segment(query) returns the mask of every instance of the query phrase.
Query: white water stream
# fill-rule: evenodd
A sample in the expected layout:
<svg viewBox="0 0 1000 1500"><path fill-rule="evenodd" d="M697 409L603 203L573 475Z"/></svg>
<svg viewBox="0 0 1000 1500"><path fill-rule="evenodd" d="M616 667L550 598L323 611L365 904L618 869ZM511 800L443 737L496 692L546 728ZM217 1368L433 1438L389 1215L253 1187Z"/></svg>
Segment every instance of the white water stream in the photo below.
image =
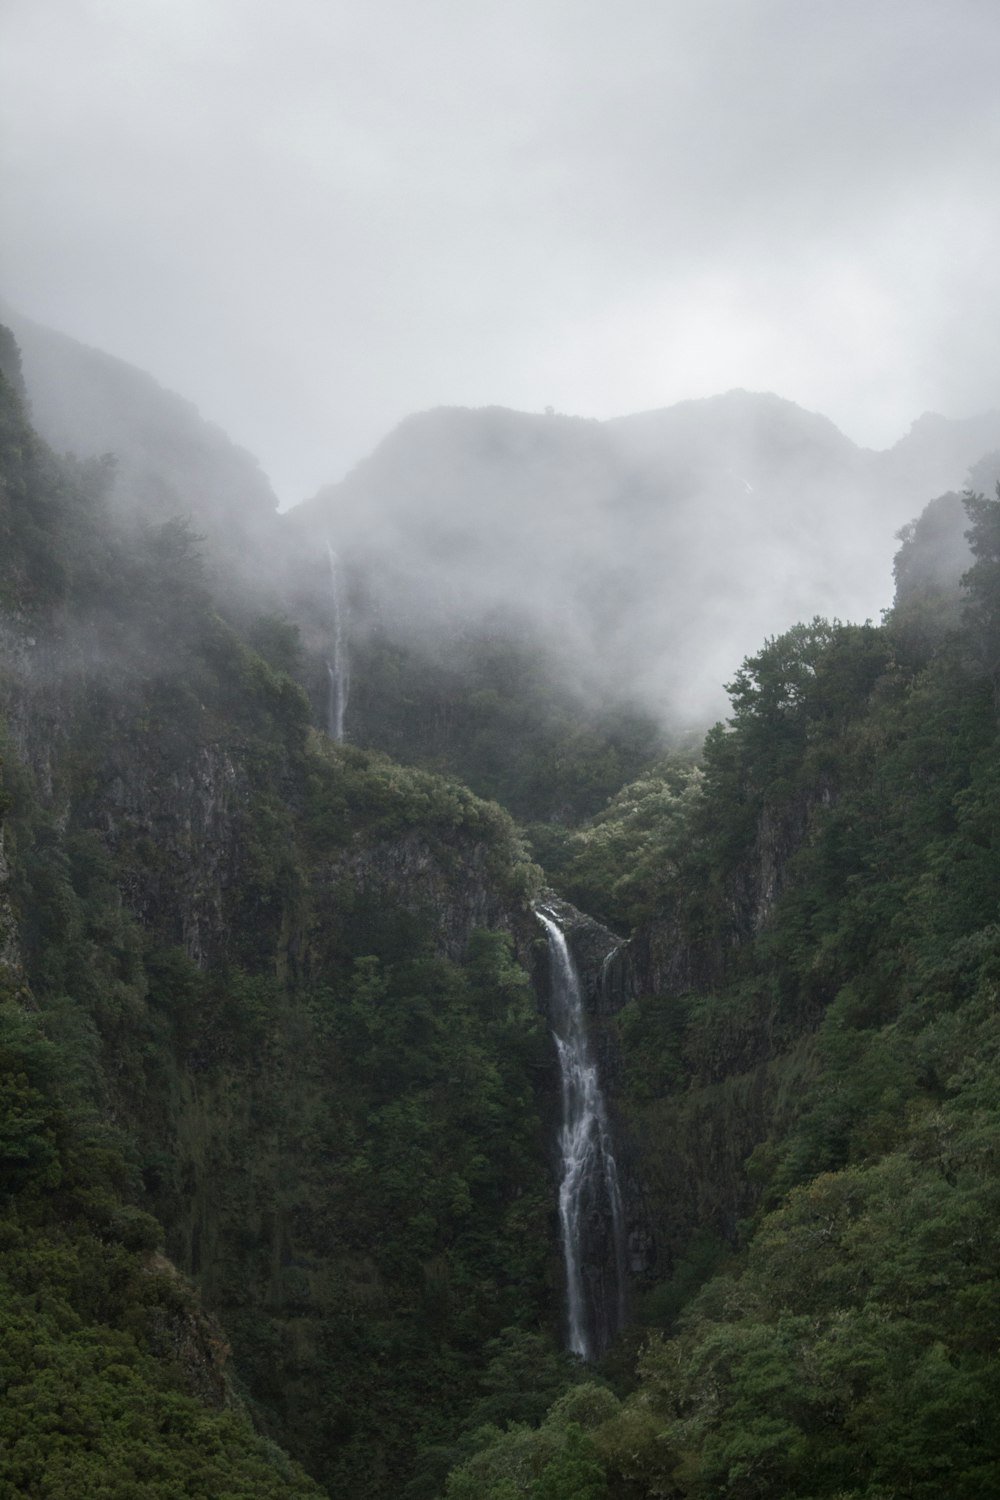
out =
<svg viewBox="0 0 1000 1500"><path fill-rule="evenodd" d="M332 606L333 646L332 660L327 661L329 684L327 725L329 736L340 743L344 738L344 722L350 687L350 665L343 623L336 555L328 541L327 550L329 563Z"/></svg>
<svg viewBox="0 0 1000 1500"><path fill-rule="evenodd" d="M552 913L538 908L535 913L547 932L550 960L553 1032L559 1060L562 1100L562 1122L559 1138L561 1161L559 1209L566 1280L568 1343L570 1351L589 1361L601 1353L622 1325L624 1310L625 1227L623 1206L605 1105L599 1082L597 1065L588 1042L579 977L562 930Z"/></svg>

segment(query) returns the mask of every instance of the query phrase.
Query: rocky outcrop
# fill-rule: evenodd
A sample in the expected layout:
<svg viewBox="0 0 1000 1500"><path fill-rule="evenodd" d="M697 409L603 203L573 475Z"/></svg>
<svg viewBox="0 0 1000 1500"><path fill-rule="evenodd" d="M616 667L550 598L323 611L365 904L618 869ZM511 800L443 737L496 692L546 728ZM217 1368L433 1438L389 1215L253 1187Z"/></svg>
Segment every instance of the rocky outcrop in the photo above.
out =
<svg viewBox="0 0 1000 1500"><path fill-rule="evenodd" d="M746 1163L793 1106L797 1078L807 1076L814 1063L811 1036L817 1013L802 1008L795 1027L776 1024L773 997L765 986L747 990L738 1003L714 1004L714 997L727 995L753 940L767 928L780 898L794 880L795 856L807 841L818 811L835 800L834 788L822 784L806 795L763 805L743 858L733 864L716 891L647 922L611 959L606 978L611 1013L636 997L649 1028L651 1048L673 1046L673 1084L661 1074L652 1099L621 1066L612 1027L608 1046L609 1095L622 1143L636 1275L645 1280L668 1280L688 1253L693 1235L709 1233L734 1243L741 1224L757 1207L757 1189Z"/></svg>
<svg viewBox="0 0 1000 1500"><path fill-rule="evenodd" d="M158 931L164 941L177 943L199 967L223 956L227 940L227 906L240 881L242 864L239 816L250 798L245 769L223 746L208 744L196 745L184 764L171 764L158 754L154 743L147 743L144 753L127 754L119 741L104 768L105 782L93 808L94 822L129 874L123 895L129 908L147 930Z"/></svg>
<svg viewBox="0 0 1000 1500"><path fill-rule="evenodd" d="M742 859L731 866L716 895L707 894L701 904L667 911L643 925L623 948L618 964L623 977L618 981L629 993L668 996L710 992L727 981L743 947L765 929L779 899L788 886L794 857L807 840L815 813L835 801L835 789L827 783L816 786L812 792L780 802L765 802L758 816L753 838Z"/></svg>
<svg viewBox="0 0 1000 1500"><path fill-rule="evenodd" d="M433 841L420 829L410 829L399 836L335 852L320 863L312 883L317 910L335 908L340 900L361 898L378 903L389 902L420 921L436 936L435 947L441 955L459 962L465 955L472 932L481 928L523 931L528 906L500 889L491 866L490 852L485 843L457 834L444 845Z"/></svg>
<svg viewBox="0 0 1000 1500"><path fill-rule="evenodd" d="M157 1285L150 1293L144 1331L150 1350L179 1373L186 1390L211 1409L218 1410L240 1404L232 1391L226 1370L231 1351L220 1325L202 1309L191 1285L170 1260L158 1252L148 1252L143 1269L144 1276Z"/></svg>

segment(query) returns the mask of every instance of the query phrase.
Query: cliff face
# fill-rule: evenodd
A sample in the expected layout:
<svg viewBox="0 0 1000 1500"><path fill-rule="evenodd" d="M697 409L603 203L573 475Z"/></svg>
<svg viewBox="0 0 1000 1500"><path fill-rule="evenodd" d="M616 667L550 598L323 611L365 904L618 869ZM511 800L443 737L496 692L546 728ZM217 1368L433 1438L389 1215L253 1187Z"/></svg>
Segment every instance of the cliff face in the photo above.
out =
<svg viewBox="0 0 1000 1500"><path fill-rule="evenodd" d="M618 1025L624 1084L620 1103L627 1131L634 1141L660 1255L657 1277L676 1277L699 1235L732 1246L771 1187L771 1157L791 1128L822 1062L817 1039L823 1020L859 963L858 950L844 947L843 932L866 923L855 910L859 882L873 878L866 861L877 857L879 833L865 847L856 836L859 822L878 831L888 729L868 730L868 716L888 726L905 690L891 636L872 627L814 622L768 642L738 673L732 691L734 711L727 728L713 731L705 745L702 786L661 912L643 925L622 953L624 1004Z"/></svg>
<svg viewBox="0 0 1000 1500"><path fill-rule="evenodd" d="M7 810L0 847L0 964L13 984L25 972L41 1014L68 1025L67 1003L95 1039L95 1090L131 1143L141 1203L162 1221L169 1258L194 1281L234 1347L234 1367L269 1430L330 1481L366 1493L365 1469L397 1402L415 1411L421 1382L455 1410L467 1393L461 1376L450 1394L430 1368L451 1346L478 1347L508 1323L555 1316L550 1284L559 1274L540 1107L544 1041L536 1003L511 952L529 953L536 934L528 903L533 878L505 816L458 788L327 741L309 730L300 694L260 669L235 719L223 712L229 675L247 668L239 648L221 661L212 631L194 672L116 675L83 669L73 653L9 653L0 706L7 733L3 784ZM434 1317L437 1340L409 1365L404 1390L377 1393L377 1324L420 1342L421 1319ZM153 1351L205 1372L205 1398L215 1401L215 1374L199 1352L203 1325L180 1318L149 1325ZM406 1463L403 1440L384 1463Z"/></svg>
<svg viewBox="0 0 1000 1500"><path fill-rule="evenodd" d="M647 922L615 952L604 974L603 1000L595 1005L596 1023L602 1034L610 1098L625 1168L626 1200L632 1239L632 1270L639 1286L669 1282L682 1270L694 1241L732 1243L759 1202L760 1184L747 1169L755 1150L771 1136L780 1135L794 1113L796 1089L815 1067L814 1036L823 1004L798 1004L790 1017L771 987L752 978L754 945L765 937L781 897L795 885L795 861L836 799L825 780L808 791L763 804L741 854L699 901L680 900L661 916Z"/></svg>
<svg viewBox="0 0 1000 1500"><path fill-rule="evenodd" d="M463 836L459 830L446 846L435 846L418 827L370 845L338 851L320 863L313 880L313 895L319 928L330 918L346 893L351 902L398 910L420 924L430 934L433 951L457 963L466 957L472 933L478 929L501 930L516 936L523 945L528 917L527 903L499 885L487 844Z"/></svg>
<svg viewBox="0 0 1000 1500"><path fill-rule="evenodd" d="M741 950L765 930L777 903L789 884L791 862L808 838L815 810L831 806L834 796L833 788L824 780L808 791L764 801L754 822L753 832L737 860L730 863L716 886L698 906L678 903L641 925L622 954L632 992L672 996L712 989L724 983L738 964Z"/></svg>
<svg viewBox="0 0 1000 1500"><path fill-rule="evenodd" d="M733 864L715 899L715 909L678 912L646 923L628 943L565 902L548 901L564 930L580 979L588 1026L611 1121L625 1213L629 1304L650 1285L671 1282L698 1235L731 1244L759 1201L759 1186L746 1167L756 1148L792 1118L796 1085L812 1073L817 1010L799 1012L790 1026L779 1021L773 996L749 990L735 1001L724 998L755 940L765 933L776 904L793 879L794 858L809 836L812 813L832 803L830 788L762 809L743 859ZM613 1260L611 1223L592 1224L595 1283ZM557 1076L553 1056L549 1134L557 1140ZM547 956L538 953L534 984L543 995L548 987Z"/></svg>
<svg viewBox="0 0 1000 1500"><path fill-rule="evenodd" d="M0 975L4 997L22 998L63 1062L46 1082L58 1117L95 1114L121 1158L106 1212L143 1254L155 1249L157 1234L178 1275L133 1273L146 1351L211 1406L221 1399L210 1328L182 1293L190 1277L233 1350L232 1368L263 1426L335 1489L382 1494L412 1465L413 1431L429 1422L450 1433L472 1398L483 1347L504 1329L557 1321L558 1254L542 1117L546 1042L536 1001L516 954L529 958L537 931L528 905L536 877L505 814L457 785L330 740L311 729L305 695L217 613L189 533L172 522L136 534L86 490L91 470L60 466L25 427L11 392L4 389L6 488L0 492L2 655L0 666ZM46 1167L51 1130L38 1140L39 1175Z"/></svg>
<svg viewBox="0 0 1000 1500"><path fill-rule="evenodd" d="M645 923L626 943L575 907L549 895L545 900L563 928L579 974L589 1030L612 1125L625 1211L630 1302L643 1287L670 1280L696 1233L709 1233L731 1243L758 1202L759 1188L746 1169L754 1150L789 1117L795 1085L810 1070L819 1008L799 1010L791 1025L777 1017L774 999L762 991L732 1004L720 998L739 978L754 944L765 932L782 895L794 884L794 860L836 798L827 778L794 796L764 801L739 857L731 860L716 889L698 903L686 902ZM549 983L547 954L539 946L534 969L535 988L544 996ZM557 1077L553 1057L549 1131L555 1142ZM611 1222L593 1237L611 1257ZM651 1056L658 1071L654 1090L647 1092Z"/></svg>

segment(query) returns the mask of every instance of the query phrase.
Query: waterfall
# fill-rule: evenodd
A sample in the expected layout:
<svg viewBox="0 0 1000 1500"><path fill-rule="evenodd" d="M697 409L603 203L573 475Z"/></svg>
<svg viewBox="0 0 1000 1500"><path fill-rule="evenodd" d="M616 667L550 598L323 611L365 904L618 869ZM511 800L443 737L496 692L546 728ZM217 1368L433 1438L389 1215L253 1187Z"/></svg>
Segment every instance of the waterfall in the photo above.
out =
<svg viewBox="0 0 1000 1500"><path fill-rule="evenodd" d="M327 724L329 736L340 743L344 737L344 719L348 701L350 682L350 665L343 625L343 619L338 582L338 559L328 541L327 544L331 587L333 648L332 659L327 661L329 684Z"/></svg>
<svg viewBox="0 0 1000 1500"><path fill-rule="evenodd" d="M552 997L552 1021L560 1071L562 1102L562 1121L559 1136L561 1163L559 1210L566 1281L568 1348L588 1362L603 1352L623 1324L625 1284L625 1227L623 1206L607 1116L596 1064L588 1041L579 977L563 932L551 911L535 908L548 936Z"/></svg>

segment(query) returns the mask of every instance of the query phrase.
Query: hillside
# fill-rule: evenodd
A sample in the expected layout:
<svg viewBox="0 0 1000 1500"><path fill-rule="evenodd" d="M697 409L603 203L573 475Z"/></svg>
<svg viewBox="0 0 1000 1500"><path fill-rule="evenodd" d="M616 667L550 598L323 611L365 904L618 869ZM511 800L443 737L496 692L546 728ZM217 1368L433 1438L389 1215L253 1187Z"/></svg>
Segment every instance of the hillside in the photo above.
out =
<svg viewBox="0 0 1000 1500"><path fill-rule="evenodd" d="M215 530L190 492L190 522L149 509L98 456L60 457L29 424L14 339L0 339L0 1290L6 1327L0 1485L14 1495L139 1499L351 1495L361 1500L772 1500L980 1500L1000 1487L997 1339L997 1066L1000 500L946 494L912 507L896 560L896 605L881 625L807 619L763 632L731 679L729 716L703 742L672 747L635 707L636 676L611 686L596 615L619 610L622 640L683 666L689 636L671 636L662 578L670 529L692 580L687 609L708 597L713 538L760 546L745 578L771 577L782 547L799 584L849 574L871 472L887 463L786 402L741 393L606 425L504 412L430 414L407 423L341 489L265 532ZM567 1043L552 1036L571 988L588 1038L574 1062L604 1159L604 1192L567 1226ZM570 1270L601 1331L566 1354ZM934 451L991 475L975 423ZM564 626L559 588L576 576L579 619ZM506 810L431 763L500 792ZM535 863L511 811L534 819ZM578 495L574 525L552 499ZM629 587L605 586L627 556ZM334 560L322 533L339 516Z"/></svg>
<svg viewBox="0 0 1000 1500"><path fill-rule="evenodd" d="M217 612L191 533L176 521L138 531L118 524L102 490L107 470L58 460L26 426L12 382L3 380L0 461L3 465L0 950L6 1084L3 1126L5 1315L18 1334L6 1347L7 1416L0 1477L16 1493L134 1496L316 1494L316 1485L249 1424L278 1440L334 1491L380 1494L413 1467L412 1445L446 1438L470 1407L483 1348L506 1328L555 1329L549 1289L557 1265L540 1123L550 1066L519 952L530 961L536 932L526 898L537 879L505 814L456 786L316 735L295 681L295 632L278 621L257 624L267 661ZM64 1442L50 1443L52 1410L67 1412Z"/></svg>
<svg viewBox="0 0 1000 1500"><path fill-rule="evenodd" d="M972 465L1000 447L1000 416L950 420L925 414L894 447L880 454L858 448L825 419L776 396L739 391L607 422L501 410L440 409L410 417L346 478L281 518L260 468L184 401L126 364L10 313L22 350L33 417L47 442L85 458L117 455L111 502L126 518L186 519L203 539L214 592L246 628L255 609L294 619L307 655L302 677L318 720L330 718L330 672L339 618L345 674L342 731L350 741L458 778L532 822L561 825L591 814L668 746L694 744L725 707L724 687L738 661L767 637L817 613L833 618L876 619L889 601L894 535L933 495L961 488ZM979 474L976 486L991 493L994 478Z"/></svg>
<svg viewBox="0 0 1000 1500"><path fill-rule="evenodd" d="M647 1330L635 1391L619 1403L600 1390L557 1403L537 1427L487 1432L448 1482L448 1498L525 1493L691 1497L985 1497L1000 1481L996 1354L997 1152L1000 1147L996 995L999 892L996 805L1000 501L978 498L963 516L937 505L909 534L899 565L906 601L883 627L830 625L820 619L771 640L735 674L730 721L710 734L698 773L666 770L625 791L577 840L569 885L639 921L616 963L617 1014L603 1022L617 1051L615 1101L620 1147L643 1185L647 1231L658 1251L639 1318ZM974 564L945 614L934 556L962 533L970 525Z"/></svg>
<svg viewBox="0 0 1000 1500"><path fill-rule="evenodd" d="M130 364L26 318L0 303L0 321L11 329L18 342L30 415L37 432L58 453L71 453L84 460L114 454L114 475L107 501L122 519L160 524L175 517L187 520L204 540L209 558L217 573L216 586L263 594L267 580L259 561L277 546L277 498L253 456L233 444L221 429L204 419L194 406Z"/></svg>

